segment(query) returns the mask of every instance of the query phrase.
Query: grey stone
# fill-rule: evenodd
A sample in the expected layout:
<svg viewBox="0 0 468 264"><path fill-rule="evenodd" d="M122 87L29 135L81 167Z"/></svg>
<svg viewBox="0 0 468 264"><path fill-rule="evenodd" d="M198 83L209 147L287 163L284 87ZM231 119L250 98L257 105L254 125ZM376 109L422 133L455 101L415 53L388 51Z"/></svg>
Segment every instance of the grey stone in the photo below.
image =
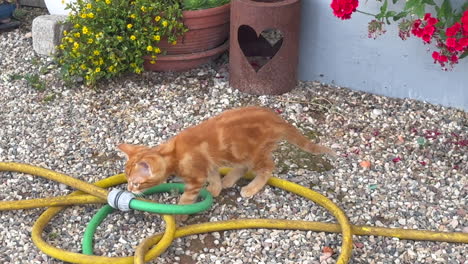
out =
<svg viewBox="0 0 468 264"><path fill-rule="evenodd" d="M60 44L60 41L63 36L63 31L67 29L69 26L63 23L68 16L56 15L43 15L37 17L33 20L32 27L33 48L36 53L43 55L52 55L55 51L55 47Z"/></svg>

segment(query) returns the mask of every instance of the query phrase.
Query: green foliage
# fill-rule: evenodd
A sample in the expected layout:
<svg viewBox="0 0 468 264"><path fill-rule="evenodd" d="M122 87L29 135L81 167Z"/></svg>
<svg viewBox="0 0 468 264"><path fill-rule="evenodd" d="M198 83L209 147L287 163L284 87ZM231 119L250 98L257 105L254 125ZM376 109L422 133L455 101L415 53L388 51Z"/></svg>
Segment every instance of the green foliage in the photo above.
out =
<svg viewBox="0 0 468 264"><path fill-rule="evenodd" d="M143 69L144 55L151 56L151 63L156 63L159 55L164 54L164 50L160 47L161 42L176 44L178 39L188 30L182 22L182 11L209 8L224 5L230 0L100 0L78 0L73 4L69 4L70 14L66 22L71 24L72 28L68 31L64 31L64 36L58 48L58 54L56 58L65 81L69 82L81 77L87 85L94 85L98 80L112 78L124 72L142 73Z"/></svg>
<svg viewBox="0 0 468 264"><path fill-rule="evenodd" d="M158 1L148 0L78 0L74 4L67 6L71 11L67 21L72 27L69 32L65 31L61 43L58 47L59 53L57 60L61 68L62 73L65 80L70 80L77 77L82 77L88 85L93 85L99 80L105 78L111 78L123 72L129 72L141 73L143 69L143 55L149 55L152 59L151 63L156 63L158 55L164 53L159 46L161 41L166 41L175 45L178 37L182 35L187 30L181 21L182 11L179 1L175 0L162 0Z"/></svg>
<svg viewBox="0 0 468 264"><path fill-rule="evenodd" d="M211 8L220 6L226 4L230 2L230 0L182 0L183 4L184 10L195 10Z"/></svg>

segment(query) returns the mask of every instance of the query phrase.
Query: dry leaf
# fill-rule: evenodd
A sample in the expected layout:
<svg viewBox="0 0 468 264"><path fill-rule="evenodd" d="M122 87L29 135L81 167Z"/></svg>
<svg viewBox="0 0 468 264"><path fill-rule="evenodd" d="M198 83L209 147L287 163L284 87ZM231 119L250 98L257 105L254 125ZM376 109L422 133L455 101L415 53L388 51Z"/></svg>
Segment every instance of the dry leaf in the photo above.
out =
<svg viewBox="0 0 468 264"><path fill-rule="evenodd" d="M367 169L371 167L371 162L366 160L365 161L361 161L360 164L360 166Z"/></svg>

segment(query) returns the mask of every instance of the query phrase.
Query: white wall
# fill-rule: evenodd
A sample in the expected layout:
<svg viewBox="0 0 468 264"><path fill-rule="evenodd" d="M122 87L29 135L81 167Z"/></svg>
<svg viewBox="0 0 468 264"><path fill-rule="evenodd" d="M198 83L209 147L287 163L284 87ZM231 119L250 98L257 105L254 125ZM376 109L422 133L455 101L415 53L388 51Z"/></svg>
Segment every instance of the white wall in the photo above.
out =
<svg viewBox="0 0 468 264"><path fill-rule="evenodd" d="M417 99L447 106L452 106L468 110L468 57L461 61L452 71L442 71L439 65L434 64L431 56L434 46L423 44L422 40L413 36L404 41L399 38L396 23L386 27L387 33L375 40L367 38L367 24L373 18L359 13L354 13L351 19L343 21L333 16L330 6L331 0L302 0L302 16L299 73L299 80L315 80L326 83L330 83L349 88L393 97ZM376 13L380 6L376 0L368 0L368 4L361 0L359 10ZM455 0L461 2L466 0Z"/></svg>

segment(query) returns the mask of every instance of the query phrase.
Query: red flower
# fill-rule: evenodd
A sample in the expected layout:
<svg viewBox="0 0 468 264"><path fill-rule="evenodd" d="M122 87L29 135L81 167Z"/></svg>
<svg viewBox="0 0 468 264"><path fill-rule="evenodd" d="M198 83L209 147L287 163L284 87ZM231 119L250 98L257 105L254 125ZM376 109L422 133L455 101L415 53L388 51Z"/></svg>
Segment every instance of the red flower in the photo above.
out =
<svg viewBox="0 0 468 264"><path fill-rule="evenodd" d="M434 51L432 54L432 58L436 61L438 61L440 55L439 52Z"/></svg>
<svg viewBox="0 0 468 264"><path fill-rule="evenodd" d="M351 18L351 14L356 11L356 7L357 8L359 4L358 0L333 0L331 4L331 8L333 9L333 14L337 17L343 19L341 20L349 19Z"/></svg>
<svg viewBox="0 0 468 264"><path fill-rule="evenodd" d="M444 63L444 62L448 62L448 60L447 56L443 55L442 55L440 56L439 57L439 62Z"/></svg>
<svg viewBox="0 0 468 264"><path fill-rule="evenodd" d="M468 37L463 38L459 39L458 44L464 48L468 46Z"/></svg>
<svg viewBox="0 0 468 264"><path fill-rule="evenodd" d="M455 48L457 46L457 42L455 38L447 38L446 41L446 46L451 48Z"/></svg>
<svg viewBox="0 0 468 264"><path fill-rule="evenodd" d="M430 43L431 37L431 35L425 34L422 36L423 41L427 43Z"/></svg>
<svg viewBox="0 0 468 264"><path fill-rule="evenodd" d="M456 35L459 31L461 27L461 26L457 21L455 24L448 28L447 27L446 33L447 37L451 37Z"/></svg>

